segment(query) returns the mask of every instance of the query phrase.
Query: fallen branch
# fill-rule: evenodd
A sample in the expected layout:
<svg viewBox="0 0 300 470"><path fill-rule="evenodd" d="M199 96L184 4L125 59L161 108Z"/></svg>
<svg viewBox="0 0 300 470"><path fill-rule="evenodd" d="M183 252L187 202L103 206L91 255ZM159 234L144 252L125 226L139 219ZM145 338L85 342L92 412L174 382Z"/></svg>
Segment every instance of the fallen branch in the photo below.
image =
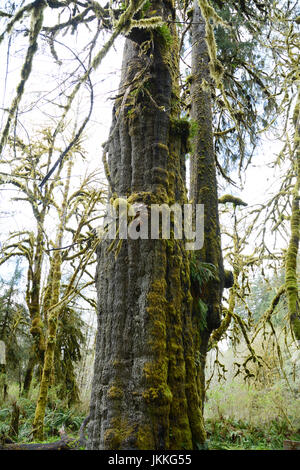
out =
<svg viewBox="0 0 300 470"><path fill-rule="evenodd" d="M81 439L69 437L65 432L63 428L60 430L61 440L50 443L14 443L11 439L7 438L2 439L0 443L0 450L11 450L15 451L20 450L60 450L64 451L77 450L85 445L81 441Z"/></svg>

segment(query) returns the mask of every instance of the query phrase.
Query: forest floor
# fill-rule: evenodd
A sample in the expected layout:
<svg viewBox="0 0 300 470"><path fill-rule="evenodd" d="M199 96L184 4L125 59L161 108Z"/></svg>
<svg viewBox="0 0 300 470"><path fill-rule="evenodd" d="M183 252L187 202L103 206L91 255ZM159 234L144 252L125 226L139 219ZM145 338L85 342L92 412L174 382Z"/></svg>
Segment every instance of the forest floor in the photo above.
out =
<svg viewBox="0 0 300 470"><path fill-rule="evenodd" d="M279 450L283 449L283 441L287 439L300 442L300 430L291 429L285 421L280 419L276 419L266 424L260 426L251 424L241 420L221 419L218 420L206 419L206 427L208 439L208 449L215 450ZM74 407L70 409L62 407L49 406L47 410L45 421L45 442L49 443L59 440L59 431L63 425L69 437L78 437L80 426L86 414L79 408ZM25 443L33 442L31 433L35 407L35 403L27 399L21 399L17 402L20 407L20 418L19 423L18 436L13 438L14 442ZM10 435L10 423L12 406L8 403L0 405L0 435Z"/></svg>

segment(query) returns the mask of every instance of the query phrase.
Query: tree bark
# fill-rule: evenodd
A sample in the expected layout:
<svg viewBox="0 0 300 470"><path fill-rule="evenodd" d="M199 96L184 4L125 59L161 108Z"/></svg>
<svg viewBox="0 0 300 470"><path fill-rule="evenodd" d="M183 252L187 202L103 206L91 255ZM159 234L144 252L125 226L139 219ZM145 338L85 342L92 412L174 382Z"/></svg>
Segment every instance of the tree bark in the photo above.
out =
<svg viewBox="0 0 300 470"><path fill-rule="evenodd" d="M189 254L185 249L184 240L128 240L123 241L117 257L107 251L109 241L103 241L98 252L97 282L98 302L98 329L88 435L88 449L197 449L204 443L205 438L196 368L197 353L194 342L189 273ZM187 203L185 182L186 122L180 120L179 91L178 85L179 67L178 63L179 53L174 25L149 32L145 30L133 31L125 45L120 90L121 97L115 104L108 153L108 167L112 198L128 196L128 203L142 202L148 207L152 204ZM165 19L175 19L171 2L152 3L153 9Z"/></svg>

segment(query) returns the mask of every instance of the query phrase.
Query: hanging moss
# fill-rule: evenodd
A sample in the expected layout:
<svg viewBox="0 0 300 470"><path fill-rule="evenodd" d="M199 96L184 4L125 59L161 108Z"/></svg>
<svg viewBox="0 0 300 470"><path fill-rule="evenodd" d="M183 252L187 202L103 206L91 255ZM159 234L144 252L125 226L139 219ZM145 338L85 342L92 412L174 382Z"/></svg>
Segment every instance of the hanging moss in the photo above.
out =
<svg viewBox="0 0 300 470"><path fill-rule="evenodd" d="M199 0L199 4L203 18L204 18L206 27L206 38L207 48L210 60L209 67L211 76L214 79L217 86L221 86L224 70L224 69L221 63L217 58L217 49L216 42L214 34L213 26L210 21L211 19L216 24L226 25L220 16L219 17L213 7L209 4L207 0Z"/></svg>
<svg viewBox="0 0 300 470"><path fill-rule="evenodd" d="M171 135L174 135L179 136L186 140L189 138L190 132L190 123L188 119L186 118L182 118L180 119L171 119L170 122L170 131Z"/></svg>
<svg viewBox="0 0 300 470"><path fill-rule="evenodd" d="M24 63L21 69L21 79L17 87L16 94L9 111L8 117L2 133L0 144L0 155L7 140L11 124L23 95L25 85L30 75L32 68L33 59L38 46L38 36L41 30L43 23L43 12L46 6L46 2L42 0L41 1L37 1L30 5L32 9L31 16L31 23L29 35L29 44ZM20 11L25 12L22 8ZM15 17L13 21L17 21Z"/></svg>
<svg viewBox="0 0 300 470"><path fill-rule="evenodd" d="M113 400L119 400L123 398L123 394L124 394L123 390L119 387L115 385L114 385L112 386L111 386L107 393L108 397L109 398Z"/></svg>

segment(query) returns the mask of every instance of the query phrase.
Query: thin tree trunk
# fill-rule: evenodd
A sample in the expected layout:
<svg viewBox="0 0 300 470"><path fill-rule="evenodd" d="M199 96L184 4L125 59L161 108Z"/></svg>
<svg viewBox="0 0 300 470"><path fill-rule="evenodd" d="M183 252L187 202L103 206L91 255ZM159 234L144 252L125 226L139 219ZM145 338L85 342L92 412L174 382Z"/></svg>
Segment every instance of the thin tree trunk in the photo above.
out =
<svg viewBox="0 0 300 470"><path fill-rule="evenodd" d="M12 407L11 419L9 433L8 433L10 437L17 438L18 438L19 430L19 425L20 409L16 402L13 402Z"/></svg>
<svg viewBox="0 0 300 470"><path fill-rule="evenodd" d="M290 222L290 227L291 233L289 243L286 254L285 273L285 281L288 304L289 315L292 329L295 338L300 346L300 304L298 287L297 264L297 259L299 248L300 220L299 195L300 181L300 146L299 142L300 138L300 87L298 90L298 95L293 117L293 121L295 129L293 155L292 159L296 178L296 182L293 191L292 210Z"/></svg>
<svg viewBox="0 0 300 470"><path fill-rule="evenodd" d="M115 260L113 252L107 253L108 242L103 241L98 253L97 284L99 304L98 329L88 435L88 449L197 449L206 440L201 410L201 398L198 392L196 365L197 354L194 345L189 273L189 255L182 240L137 240L125 239ZM186 121L180 120L178 77L179 73L178 59L179 53L175 27L165 27L153 32L153 40L148 31L140 30L126 41L123 59L121 87L123 97L116 101L108 153L109 159L107 167L113 198L128 196L128 203L141 202L145 205L183 203L187 202L185 184ZM175 18L170 2L159 2L151 5L164 19Z"/></svg>
<svg viewBox="0 0 300 470"><path fill-rule="evenodd" d="M33 265L28 271L28 280L27 285L26 300L31 320L31 325L30 332L32 336L35 349L35 353L38 361L42 366L44 359L45 345L44 324L41 316L40 299L41 287L42 269L44 249L44 226L45 212L40 214L36 213L35 215L37 223L37 230L36 247L33 259Z"/></svg>
<svg viewBox="0 0 300 470"><path fill-rule="evenodd" d="M5 357L8 344L7 343L7 339L8 335L6 333L7 326L9 317L12 298L14 292L15 276L17 271L17 267L11 280L8 295L6 302L5 312L4 319L0 335L0 339L4 342L4 353ZM3 391L3 401L5 402L7 398L7 392L8 388L7 379L6 358L4 358L6 363L0 365L0 380L1 384L0 385Z"/></svg>
<svg viewBox="0 0 300 470"><path fill-rule="evenodd" d="M34 347L31 348L31 349L29 358L25 374L23 386L23 393L22 391L23 396L28 397L29 392L32 381L33 373L36 362L37 361L36 356L34 349Z"/></svg>
<svg viewBox="0 0 300 470"><path fill-rule="evenodd" d="M13 276L9 290L8 296L6 302L6 307L4 317L4 319L1 331L0 337L3 341L6 336L5 334L6 332L7 325L10 312L10 308L12 299L12 296L14 292L14 276Z"/></svg>
<svg viewBox="0 0 300 470"><path fill-rule="evenodd" d="M6 368L6 364L0 364L0 400L4 400L2 401L5 402L7 398L7 387L8 389L7 381Z"/></svg>
<svg viewBox="0 0 300 470"><path fill-rule="evenodd" d="M202 16L197 0L194 3L192 33L192 64L191 87L191 100L192 104L191 115L197 126L197 131L193 141L193 147L191 156L190 175L191 198L194 205L199 204L204 204L204 226L205 234L203 248L195 253L196 258L202 262L209 263L215 266L217 275L202 288L194 282L192 287L194 316L196 317L200 298L207 305L206 322L206 328L202 327L199 342L200 353L199 382L202 392L202 400L204 404L205 382L205 366L208 342L211 332L220 325L222 292L224 283L224 274L221 246L218 205L216 170L213 137L211 90L213 85L209 67L209 56L207 51L205 22Z"/></svg>
<svg viewBox="0 0 300 470"><path fill-rule="evenodd" d="M47 337L42 374L40 385L33 426L33 434L36 440L43 440L43 425L47 402L49 388L53 371L57 329L59 316L61 307L55 307L59 303L61 279L61 267L62 263L61 250L56 250L51 260L50 273L51 287L49 290L51 293L49 304L49 309L47 313ZM72 163L70 156L62 205L60 224L57 231L56 244L56 248L61 248L62 244L63 234L65 229L66 221L67 201L69 192Z"/></svg>

